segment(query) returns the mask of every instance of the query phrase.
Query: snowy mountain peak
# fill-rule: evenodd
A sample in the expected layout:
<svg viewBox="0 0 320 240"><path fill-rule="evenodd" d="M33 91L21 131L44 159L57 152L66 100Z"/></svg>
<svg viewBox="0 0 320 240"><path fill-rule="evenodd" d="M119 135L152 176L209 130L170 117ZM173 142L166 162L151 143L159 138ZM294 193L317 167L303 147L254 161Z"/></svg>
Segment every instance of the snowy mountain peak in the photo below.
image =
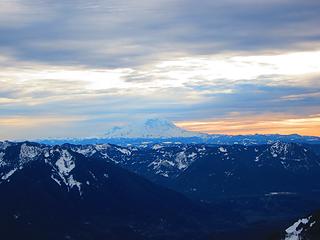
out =
<svg viewBox="0 0 320 240"><path fill-rule="evenodd" d="M126 126L120 127L114 127L107 131L105 135L106 138L165 138L188 137L204 137L205 134L198 133L185 130L176 126L175 124L168 120L155 118L156 119L148 119L144 121L140 122L133 123Z"/></svg>

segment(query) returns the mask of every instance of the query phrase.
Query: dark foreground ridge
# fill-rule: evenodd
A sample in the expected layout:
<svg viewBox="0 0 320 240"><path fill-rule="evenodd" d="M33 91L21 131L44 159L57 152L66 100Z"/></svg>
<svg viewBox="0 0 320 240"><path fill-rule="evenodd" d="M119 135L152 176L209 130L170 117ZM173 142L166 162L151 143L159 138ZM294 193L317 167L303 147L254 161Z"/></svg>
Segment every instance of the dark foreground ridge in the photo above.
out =
<svg viewBox="0 0 320 240"><path fill-rule="evenodd" d="M281 236L280 232L294 220L311 212L320 206L319 193L320 185L317 180L320 175L320 158L316 151L317 145L276 142L270 145L249 146L239 145L230 145L224 146L201 144L152 144L140 146L122 147L108 144L88 145L74 145L68 144L53 146L29 142L0 142L0 222L4 239L236 239L271 239L276 236Z"/></svg>

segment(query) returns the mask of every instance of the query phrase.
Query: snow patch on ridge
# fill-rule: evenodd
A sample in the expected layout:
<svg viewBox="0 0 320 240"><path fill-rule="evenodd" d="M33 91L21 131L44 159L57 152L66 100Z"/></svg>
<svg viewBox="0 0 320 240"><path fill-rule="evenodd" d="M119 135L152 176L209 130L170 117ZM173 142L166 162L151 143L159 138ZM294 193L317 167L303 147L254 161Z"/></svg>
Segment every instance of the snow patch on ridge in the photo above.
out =
<svg viewBox="0 0 320 240"><path fill-rule="evenodd" d="M95 146L96 150L100 151L105 150L106 150L111 147L110 146L109 144L96 144Z"/></svg>
<svg viewBox="0 0 320 240"><path fill-rule="evenodd" d="M307 225L310 220L311 216L307 218L300 219L291 226L290 227L286 229L286 235L285 240L299 240L301 239L300 234L301 234L303 230L303 226Z"/></svg>
<svg viewBox="0 0 320 240"><path fill-rule="evenodd" d="M4 152L0 152L0 167L6 166L8 164L4 161L3 157L5 156L5 153Z"/></svg>
<svg viewBox="0 0 320 240"><path fill-rule="evenodd" d="M223 147L219 147L219 151L223 153L227 153L227 149Z"/></svg>
<svg viewBox="0 0 320 240"><path fill-rule="evenodd" d="M38 156L41 154L42 150L38 147L34 146L30 146L25 143L24 142L21 146L19 157L20 159L20 164L24 164L25 163L33 160Z"/></svg>
<svg viewBox="0 0 320 240"><path fill-rule="evenodd" d="M71 154L66 150L62 150L60 158L59 158L55 164L58 168L60 174L61 173L63 175L68 175L75 167L75 163Z"/></svg>
<svg viewBox="0 0 320 240"><path fill-rule="evenodd" d="M126 155L129 156L131 155L131 153L128 149L122 148L116 148L117 150L121 152L121 153Z"/></svg>
<svg viewBox="0 0 320 240"><path fill-rule="evenodd" d="M289 144L287 143L283 143L279 141L275 142L270 148L270 152L273 157L276 157L281 154L282 155L284 155L288 154L289 146Z"/></svg>
<svg viewBox="0 0 320 240"><path fill-rule="evenodd" d="M63 149L61 152L61 154L60 158L56 161L55 165L57 166L58 170L58 174L65 184L66 185L71 189L74 187L77 187L80 194L81 196L82 194L81 187L81 183L75 180L73 176L73 175L70 174L71 172L75 167L76 166L72 156L68 151ZM57 179L53 176L50 177L57 182L60 186L60 181L57 181Z"/></svg>
<svg viewBox="0 0 320 240"><path fill-rule="evenodd" d="M71 188L75 187L73 186L77 187L80 194L81 195L82 195L81 186L83 184L77 181L73 178L73 175L69 175L71 176L67 179L68 183L68 184L70 187Z"/></svg>
<svg viewBox="0 0 320 240"><path fill-rule="evenodd" d="M51 179L52 179L60 186L61 186L61 182L56 178L55 177L54 175L51 175Z"/></svg>
<svg viewBox="0 0 320 240"><path fill-rule="evenodd" d="M17 168L10 170L8 173L4 174L1 178L2 180L6 180L10 178L17 170Z"/></svg>
<svg viewBox="0 0 320 240"><path fill-rule="evenodd" d="M186 169L189 165L185 152L182 152L178 153L175 160L177 164L177 168L180 170L182 170Z"/></svg>
<svg viewBox="0 0 320 240"><path fill-rule="evenodd" d="M85 146L78 146L71 149L76 152L85 156L86 157L90 157L96 153L97 152L94 146L88 145L90 146L83 145Z"/></svg>
<svg viewBox="0 0 320 240"><path fill-rule="evenodd" d="M152 148L153 150L157 150L163 148L163 146L159 144L155 144Z"/></svg>
<svg viewBox="0 0 320 240"><path fill-rule="evenodd" d="M6 150L7 147L11 145L9 142L5 141L6 142L0 142L0 150Z"/></svg>

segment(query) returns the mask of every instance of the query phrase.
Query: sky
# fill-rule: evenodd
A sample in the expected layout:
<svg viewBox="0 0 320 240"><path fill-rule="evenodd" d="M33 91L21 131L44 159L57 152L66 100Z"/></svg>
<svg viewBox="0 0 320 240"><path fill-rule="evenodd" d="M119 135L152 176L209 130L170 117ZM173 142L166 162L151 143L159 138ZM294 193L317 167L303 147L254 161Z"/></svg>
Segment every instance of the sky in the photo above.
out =
<svg viewBox="0 0 320 240"><path fill-rule="evenodd" d="M243 134L266 133L320 135L320 0L197 0L108 0L73 0L58 1L52 0L0 0L0 139L21 139L100 136L110 127L154 117L169 119L181 127L194 131L223 134Z"/></svg>

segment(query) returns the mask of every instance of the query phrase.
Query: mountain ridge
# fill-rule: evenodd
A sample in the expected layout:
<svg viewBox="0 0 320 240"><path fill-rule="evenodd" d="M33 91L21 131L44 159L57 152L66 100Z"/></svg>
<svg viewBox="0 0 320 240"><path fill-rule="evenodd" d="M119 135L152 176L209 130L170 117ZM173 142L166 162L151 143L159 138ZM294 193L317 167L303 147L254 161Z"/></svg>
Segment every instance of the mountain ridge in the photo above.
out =
<svg viewBox="0 0 320 240"><path fill-rule="evenodd" d="M57 146L49 146L31 142L13 143L0 143L0 191L2 195L0 202L0 222L2 230L1 236L5 239L79 239L83 240L102 239L140 239L184 239L182 236L191 234L191 239L198 239L195 234L205 234L203 224L210 222L211 216L200 206L179 193L153 183L146 179L116 165L107 158L98 158L93 155L89 156L75 152L69 145Z"/></svg>
<svg viewBox="0 0 320 240"><path fill-rule="evenodd" d="M274 223L274 219L288 222L306 214L319 206L318 194L312 191L320 188L317 180L320 173L320 157L313 152L309 145L278 142L272 144L256 146L159 143L125 147L111 144L83 145L64 144L54 146L30 142L0 142L0 190L2 194L0 201L0 222L8 231L6 237L17 228L30 229L29 222L34 226L32 233L37 235L37 229L43 229L43 234L52 234L52 227L57 228L58 233L53 240L69 236L73 239L102 239L107 236L111 239L167 239L187 239L197 239L197 234L212 234L206 230L212 226L214 230L213 235L228 232L230 228L236 231L248 227L259 231L254 225L263 220L266 225ZM56 219L53 226L49 220L43 219L43 213ZM66 217L67 221L58 222L66 212L71 218ZM234 236L226 239L234 239L238 232L230 233ZM43 235L41 239L51 239L47 235ZM88 237L80 238L78 234L84 234ZM12 239L21 239L21 235L16 232L19 236ZM246 238L240 239L257 239L256 237ZM211 239L224 239L217 237ZM188 228L195 230L190 232Z"/></svg>

